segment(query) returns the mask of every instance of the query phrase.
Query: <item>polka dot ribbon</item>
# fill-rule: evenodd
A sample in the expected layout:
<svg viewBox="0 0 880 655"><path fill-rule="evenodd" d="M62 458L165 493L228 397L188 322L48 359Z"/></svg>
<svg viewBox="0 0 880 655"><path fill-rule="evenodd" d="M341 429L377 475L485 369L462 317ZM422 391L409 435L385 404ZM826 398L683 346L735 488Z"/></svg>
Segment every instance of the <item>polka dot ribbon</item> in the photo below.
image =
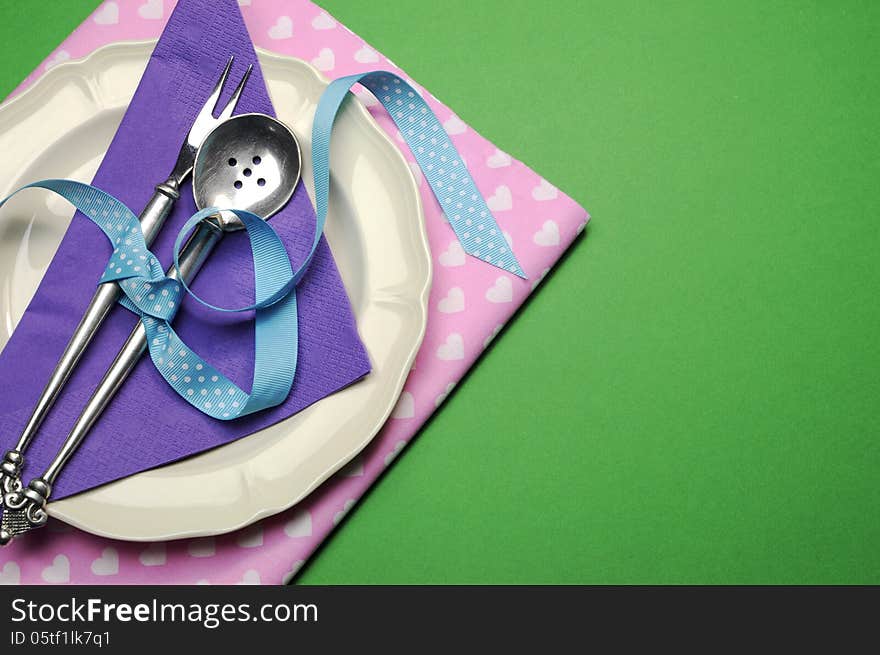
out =
<svg viewBox="0 0 880 655"><path fill-rule="evenodd" d="M312 155L314 164L317 212L319 216L326 213L326 205L329 189L329 144L334 119L351 86L359 83L371 92L389 113L406 141L464 250L470 255L523 278L526 276L468 171L462 159L439 120L421 96L405 81L395 74L384 71L374 71L339 78L331 82L319 101L313 127Z"/></svg>
<svg viewBox="0 0 880 655"><path fill-rule="evenodd" d="M160 262L147 248L137 217L121 201L90 185L68 180L45 180L22 187L16 193L28 188L43 188L64 197L101 229L110 241L113 251L100 283L117 282L124 293L119 303L139 315L146 331L150 356L156 368L173 389L190 404L213 418L229 420L280 404L287 398L296 372L298 347L298 323L295 286L305 272L306 263L294 274L285 246L268 223L250 212L233 210L246 228L253 254L255 281L255 302L249 306L230 309L214 306L199 298L182 282L166 276ZM172 329L171 324L183 298L182 288L199 302L218 311L231 312L255 311L255 352L252 391L247 393L192 351ZM179 252L185 238L203 219L219 211L214 207L196 213L181 229L174 246L174 263L178 266ZM316 244L324 225L321 221L316 227Z"/></svg>
<svg viewBox="0 0 880 655"><path fill-rule="evenodd" d="M525 279L525 274L441 123L419 94L399 76L381 70L339 78L330 83L320 99L313 124L312 155L315 186L316 221L311 250L299 268L293 271L286 249L274 229L260 217L246 211L232 210L243 222L251 244L255 277L255 302L249 306L229 309L213 305L196 296L183 282L166 276L160 262L147 248L137 217L124 203L91 185L68 180L45 180L27 185L0 202L0 207L14 194L28 188L43 188L64 197L102 230L114 249L100 283L117 282L124 293L119 303L138 315L146 330L150 356L158 372L184 400L211 417L226 421L278 405L288 397L296 373L298 349L298 319L295 288L307 271L323 232L329 200L329 153L333 123L352 85L359 83L373 93L388 111L414 155L466 253ZM182 300L182 290L210 309L226 312L254 311L255 333L254 371L251 393L245 392L190 349L170 327ZM186 236L205 218L221 210L209 207L190 218L178 234L174 249L174 264L179 269L179 253Z"/></svg>

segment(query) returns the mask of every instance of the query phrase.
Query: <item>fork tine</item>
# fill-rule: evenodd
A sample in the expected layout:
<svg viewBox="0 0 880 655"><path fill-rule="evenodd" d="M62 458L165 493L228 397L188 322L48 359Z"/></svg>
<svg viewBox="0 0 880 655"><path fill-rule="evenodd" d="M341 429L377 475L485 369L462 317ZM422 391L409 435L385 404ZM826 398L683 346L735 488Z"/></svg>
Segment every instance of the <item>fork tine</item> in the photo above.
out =
<svg viewBox="0 0 880 655"><path fill-rule="evenodd" d="M219 120L223 121L229 118L232 114L239 101L241 94L252 71L253 65L249 65L240 82L228 102L219 116Z"/></svg>
<svg viewBox="0 0 880 655"><path fill-rule="evenodd" d="M206 117L210 117L216 109L221 92L232 66L234 56L230 55L226 65L211 94L206 100L198 115L198 120Z"/></svg>

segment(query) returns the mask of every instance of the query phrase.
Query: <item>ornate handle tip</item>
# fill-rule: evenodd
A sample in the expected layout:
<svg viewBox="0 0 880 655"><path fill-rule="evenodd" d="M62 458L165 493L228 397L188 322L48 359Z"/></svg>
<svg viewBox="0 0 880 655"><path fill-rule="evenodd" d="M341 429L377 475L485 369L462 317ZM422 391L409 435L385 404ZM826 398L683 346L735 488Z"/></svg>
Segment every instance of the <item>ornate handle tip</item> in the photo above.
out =
<svg viewBox="0 0 880 655"><path fill-rule="evenodd" d="M6 506L0 518L0 546L5 546L16 536L45 525L48 519L48 514L45 510L45 506L51 491L51 485L44 480L38 478L30 482L27 488L6 495L4 500Z"/></svg>
<svg viewBox="0 0 880 655"><path fill-rule="evenodd" d="M16 450L11 450L6 453L2 462L0 462L0 507L4 505L3 498L8 494L22 490L22 485L20 479L21 469L23 462L22 454Z"/></svg>

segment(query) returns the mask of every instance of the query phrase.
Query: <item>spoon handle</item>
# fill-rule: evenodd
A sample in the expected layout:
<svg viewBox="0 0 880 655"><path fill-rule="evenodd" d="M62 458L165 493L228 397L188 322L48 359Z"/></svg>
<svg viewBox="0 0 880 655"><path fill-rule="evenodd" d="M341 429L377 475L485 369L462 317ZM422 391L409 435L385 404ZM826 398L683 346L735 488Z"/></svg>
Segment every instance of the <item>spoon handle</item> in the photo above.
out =
<svg viewBox="0 0 880 655"><path fill-rule="evenodd" d="M37 432L83 354L119 297L120 291L116 282L108 282L98 286L94 295L57 363L30 416L15 447L6 454L0 477L3 483L2 493L9 493L15 485L20 485L18 475L22 461L22 455ZM157 187L155 193L138 218L148 246L153 242L169 214L178 195L175 180L170 179Z"/></svg>
<svg viewBox="0 0 880 655"><path fill-rule="evenodd" d="M146 331L139 320L81 413L55 457L41 476L31 481L25 489L7 496L6 501L10 515L17 511L29 525L18 526L18 533L44 525L48 516L45 509L54 481L127 378L146 350L147 346ZM170 268L167 275L175 279L181 279L188 284L196 275L224 233L217 223L209 218L201 222L187 242L179 258L179 269Z"/></svg>
<svg viewBox="0 0 880 655"><path fill-rule="evenodd" d="M147 346L146 332L142 323L138 321L81 413L58 453L41 477L45 482L51 485L66 463L125 381L146 350ZM180 279L189 284L198 272L213 249L222 237L223 232L212 220L204 220L198 227L186 243L179 258L180 269L176 269L172 265L167 272L168 277Z"/></svg>

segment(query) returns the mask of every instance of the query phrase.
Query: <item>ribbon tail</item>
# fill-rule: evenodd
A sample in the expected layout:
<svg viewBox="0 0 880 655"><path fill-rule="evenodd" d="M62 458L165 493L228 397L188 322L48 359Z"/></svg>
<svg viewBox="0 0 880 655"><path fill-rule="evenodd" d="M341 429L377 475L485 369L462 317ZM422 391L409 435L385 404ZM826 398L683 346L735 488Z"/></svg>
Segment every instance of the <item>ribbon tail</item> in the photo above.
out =
<svg viewBox="0 0 880 655"><path fill-rule="evenodd" d="M410 84L394 73L379 70L339 78L330 83L317 108L313 132L313 159L315 171L316 202L319 215L326 204L327 187L325 181L329 158L330 133L335 116L348 91L354 84L359 83L377 98L399 129L465 252L469 255L523 279L527 277L469 172L463 159L443 126L428 104Z"/></svg>

